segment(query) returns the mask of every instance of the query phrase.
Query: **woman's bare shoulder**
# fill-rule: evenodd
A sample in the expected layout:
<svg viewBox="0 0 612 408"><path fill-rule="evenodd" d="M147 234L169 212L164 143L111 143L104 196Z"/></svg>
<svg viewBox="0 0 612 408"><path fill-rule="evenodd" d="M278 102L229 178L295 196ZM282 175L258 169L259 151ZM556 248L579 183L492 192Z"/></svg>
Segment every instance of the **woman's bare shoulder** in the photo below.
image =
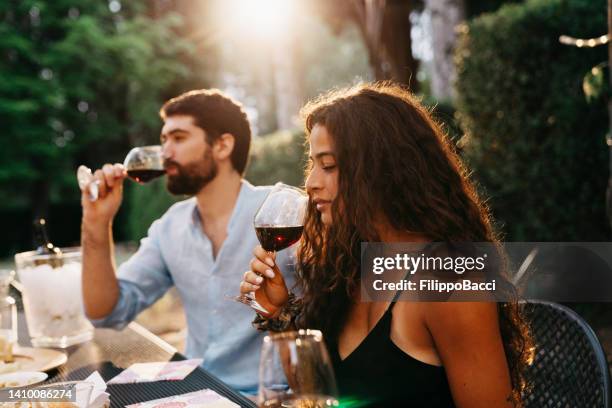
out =
<svg viewBox="0 0 612 408"><path fill-rule="evenodd" d="M491 302L429 302L422 307L424 322L434 337L445 336L461 336L465 338L472 338L487 333L491 334L499 332L499 321L497 303Z"/></svg>

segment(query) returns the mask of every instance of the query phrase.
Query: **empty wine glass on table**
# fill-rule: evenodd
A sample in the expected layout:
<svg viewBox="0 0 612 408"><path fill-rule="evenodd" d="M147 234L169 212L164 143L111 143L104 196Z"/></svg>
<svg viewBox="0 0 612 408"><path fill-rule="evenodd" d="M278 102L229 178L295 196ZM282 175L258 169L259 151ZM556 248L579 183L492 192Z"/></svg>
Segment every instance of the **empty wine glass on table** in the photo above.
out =
<svg viewBox="0 0 612 408"><path fill-rule="evenodd" d="M269 335L264 338L261 355L259 374L259 388L258 403L260 407L322 408L339 406L338 396L335 378L330 359L321 332L317 330L302 330L298 331L277 333Z"/></svg>
<svg viewBox="0 0 612 408"><path fill-rule="evenodd" d="M130 150L123 163L129 177L140 184L146 183L165 174L163 163L162 147L158 145L136 147ZM91 170L85 166L81 165L77 171L77 179L81 190L87 189L91 201L96 201L98 197L98 181L95 181Z"/></svg>
<svg viewBox="0 0 612 408"><path fill-rule="evenodd" d="M307 206L308 198L303 190L278 182L272 189L256 213L254 219L254 225L258 239L263 249L271 253L283 250L298 242L302 234ZM257 302L254 291L252 292L231 298L235 300L250 306L259 312L268 313L268 311Z"/></svg>

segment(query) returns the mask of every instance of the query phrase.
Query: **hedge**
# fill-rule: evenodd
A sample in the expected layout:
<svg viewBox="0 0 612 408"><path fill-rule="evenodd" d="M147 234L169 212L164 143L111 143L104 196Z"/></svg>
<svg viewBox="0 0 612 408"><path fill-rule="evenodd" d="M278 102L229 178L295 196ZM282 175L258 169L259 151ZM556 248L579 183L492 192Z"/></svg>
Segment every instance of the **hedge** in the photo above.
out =
<svg viewBox="0 0 612 408"><path fill-rule="evenodd" d="M605 141L608 125L605 98L588 103L582 89L583 78L591 68L607 59L607 47L578 48L560 44L558 38L563 34L581 38L596 37L606 32L606 0L529 0L522 4L505 6L496 12L479 16L463 26L456 53L457 71L457 118L465 134L461 142L466 159L489 202L507 241L606 241L609 235L605 212L605 192L608 174L608 151Z"/></svg>

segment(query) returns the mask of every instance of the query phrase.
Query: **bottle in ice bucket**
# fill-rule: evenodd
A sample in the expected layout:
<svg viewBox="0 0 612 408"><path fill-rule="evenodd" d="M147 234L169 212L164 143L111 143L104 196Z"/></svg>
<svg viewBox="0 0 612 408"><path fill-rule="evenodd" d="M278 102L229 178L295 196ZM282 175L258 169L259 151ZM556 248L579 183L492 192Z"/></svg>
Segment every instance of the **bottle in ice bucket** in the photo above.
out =
<svg viewBox="0 0 612 408"><path fill-rule="evenodd" d="M4 269L0 269L0 362L13 362L13 348L17 343L17 313L16 302L9 294L10 286L15 274L13 270Z"/></svg>
<svg viewBox="0 0 612 408"><path fill-rule="evenodd" d="M36 347L56 347L63 348L89 340L93 337L93 328L84 313L82 298L81 275L82 264L80 247L66 248L60 249L49 242L46 231L44 219L40 219L35 222L39 244L37 250L19 253L14 256L19 280L24 288L23 301L27 324L32 344Z"/></svg>

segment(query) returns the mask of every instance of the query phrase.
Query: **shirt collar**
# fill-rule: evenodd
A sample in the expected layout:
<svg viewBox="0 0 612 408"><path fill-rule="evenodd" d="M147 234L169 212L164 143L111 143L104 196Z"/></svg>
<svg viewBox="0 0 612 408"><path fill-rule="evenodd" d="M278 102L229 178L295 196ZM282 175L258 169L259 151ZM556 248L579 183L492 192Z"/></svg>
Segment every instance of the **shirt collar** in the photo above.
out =
<svg viewBox="0 0 612 408"><path fill-rule="evenodd" d="M247 199L248 192L252 191L254 187L251 183L244 179L241 179L241 185L238 197L230 218L227 229L228 233L232 228L236 221L241 210L243 206L243 202ZM192 206L190 221L193 226L198 227L201 225L201 221L197 205L197 200L194 196L193 201L193 208Z"/></svg>

